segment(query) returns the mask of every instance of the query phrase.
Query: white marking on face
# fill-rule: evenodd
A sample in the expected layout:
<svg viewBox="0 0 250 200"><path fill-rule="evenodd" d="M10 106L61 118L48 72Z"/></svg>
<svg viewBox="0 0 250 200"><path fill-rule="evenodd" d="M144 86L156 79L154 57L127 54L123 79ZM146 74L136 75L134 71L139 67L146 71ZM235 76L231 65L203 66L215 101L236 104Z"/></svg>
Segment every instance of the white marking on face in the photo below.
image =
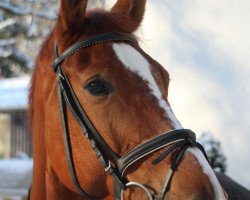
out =
<svg viewBox="0 0 250 200"><path fill-rule="evenodd" d="M159 103L160 107L164 109L167 117L169 118L174 129L181 129L182 127L180 123L176 118L170 107L164 99L162 94L151 72L151 67L149 63L136 49L129 45L124 43L120 43L118 44L113 44L113 48L116 55L126 68L135 73L145 81L150 89L152 94L156 97Z"/></svg>
<svg viewBox="0 0 250 200"><path fill-rule="evenodd" d="M213 187L213 190L215 194L215 200L222 200L226 199L224 195L223 191L214 172L207 161L204 156L200 150L194 147L191 147L190 149L189 147L187 151L194 155L197 159L203 170L203 171L208 177Z"/></svg>
<svg viewBox="0 0 250 200"><path fill-rule="evenodd" d="M182 129L180 122L176 118L170 107L167 102L163 98L163 96L151 72L151 67L148 61L135 49L129 45L124 43L119 44L113 44L113 48L116 55L126 68L135 73L145 81L150 89L152 94L156 97L159 103L160 107L164 109L166 115L171 121L172 126L176 129ZM203 155L199 149L195 148L189 148L188 151L196 157L204 172L208 177L213 186L214 191L216 196L216 200L221 200L225 199L225 197L221 187L213 171Z"/></svg>

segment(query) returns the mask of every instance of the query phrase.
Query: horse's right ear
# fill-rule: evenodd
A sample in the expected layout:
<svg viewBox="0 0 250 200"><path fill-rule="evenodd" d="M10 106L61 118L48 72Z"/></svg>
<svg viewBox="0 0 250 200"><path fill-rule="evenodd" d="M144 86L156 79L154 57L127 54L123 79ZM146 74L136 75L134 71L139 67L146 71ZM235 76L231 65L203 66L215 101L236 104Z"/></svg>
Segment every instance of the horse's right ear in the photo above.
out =
<svg viewBox="0 0 250 200"><path fill-rule="evenodd" d="M116 4L115 4L111 10L111 12L116 13L120 13L126 16L132 21L133 21L133 24L130 25L133 31L135 31L139 26L142 20L144 15L145 9L146 0L117 0Z"/></svg>
<svg viewBox="0 0 250 200"><path fill-rule="evenodd" d="M64 31L71 28L75 26L84 19L87 4L88 0L60 0L59 19L60 20L61 20L63 30L60 31Z"/></svg>

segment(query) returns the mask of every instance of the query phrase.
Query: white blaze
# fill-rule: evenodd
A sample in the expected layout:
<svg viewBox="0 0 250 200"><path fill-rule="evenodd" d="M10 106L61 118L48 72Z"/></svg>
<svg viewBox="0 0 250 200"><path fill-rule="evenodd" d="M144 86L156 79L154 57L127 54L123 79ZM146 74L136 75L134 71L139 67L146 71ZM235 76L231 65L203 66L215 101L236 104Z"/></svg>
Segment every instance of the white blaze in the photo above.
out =
<svg viewBox="0 0 250 200"><path fill-rule="evenodd" d="M121 43L117 44L113 44L113 47L114 51L119 59L123 64L126 68L135 73L145 81L150 89L152 93L157 99L161 108L165 110L166 115L171 121L172 126L176 129L181 129L182 127L178 120L176 118L170 107L164 99L163 100L162 94L151 72L151 67L149 63L136 49L129 45L124 43Z"/></svg>
<svg viewBox="0 0 250 200"><path fill-rule="evenodd" d="M215 195L215 200L222 200L226 199L223 192L219 182L218 181L217 177L216 177L214 172L205 158L203 154L199 149L194 147L195 148L188 148L188 150L187 151L194 155L197 159L202 168L204 173L208 176L209 179L212 184Z"/></svg>
<svg viewBox="0 0 250 200"><path fill-rule="evenodd" d="M164 99L162 94L151 72L151 67L149 63L136 49L129 45L124 43L117 44L113 44L113 49L115 53L124 66L132 72L135 73L145 81L150 89L152 94L156 97L159 103L159 106L165 110L165 115L171 120L172 126L176 129L182 129L182 126L176 118L170 107ZM220 200L225 199L222 189L213 171L203 155L199 149L195 148L189 148L188 151L194 155L198 160L204 172L208 177L213 186L214 191L216 196L216 200Z"/></svg>

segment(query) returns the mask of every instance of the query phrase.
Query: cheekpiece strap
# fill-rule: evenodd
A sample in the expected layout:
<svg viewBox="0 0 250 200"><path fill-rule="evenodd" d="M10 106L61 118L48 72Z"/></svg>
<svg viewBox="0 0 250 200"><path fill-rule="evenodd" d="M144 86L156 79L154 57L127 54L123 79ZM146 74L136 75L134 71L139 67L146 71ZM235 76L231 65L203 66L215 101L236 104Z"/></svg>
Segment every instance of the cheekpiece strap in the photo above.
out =
<svg viewBox="0 0 250 200"><path fill-rule="evenodd" d="M52 67L55 72L56 72L58 85L58 95L62 122L64 143L68 165L72 180L74 184L77 191L84 197L88 199L97 199L97 198L87 193L81 186L79 182L76 174L76 170L73 161L72 154L72 150L69 133L67 117L67 105L70 110L77 121L81 128L83 133L90 142L93 150L94 150L96 155L105 169L109 174L113 176L116 187L117 187L121 190L126 188L126 183L120 176L116 167L114 167L109 159L110 158L116 162L120 157L115 153L112 150L107 144L99 133L95 128L82 107L70 83L61 66L62 62L66 60L70 56L81 49L100 43L104 42L115 41L129 41L138 44L137 41L133 35L125 33L106 33L104 34L97 35L86 40L80 41L71 46L67 49L59 56L57 42L54 42L54 49L53 51L55 60Z"/></svg>

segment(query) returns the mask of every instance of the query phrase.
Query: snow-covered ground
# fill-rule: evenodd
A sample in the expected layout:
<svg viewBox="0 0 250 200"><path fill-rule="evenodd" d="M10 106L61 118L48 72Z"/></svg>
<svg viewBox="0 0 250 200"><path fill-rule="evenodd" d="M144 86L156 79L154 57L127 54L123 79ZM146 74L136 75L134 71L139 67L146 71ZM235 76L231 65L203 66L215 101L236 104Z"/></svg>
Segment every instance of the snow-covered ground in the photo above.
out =
<svg viewBox="0 0 250 200"><path fill-rule="evenodd" d="M20 199L21 196L24 196L28 194L28 191L31 184L33 167L33 160L31 159L3 159L1 160L0 161L0 200L4 197L7 197L11 196L13 200L14 199Z"/></svg>

